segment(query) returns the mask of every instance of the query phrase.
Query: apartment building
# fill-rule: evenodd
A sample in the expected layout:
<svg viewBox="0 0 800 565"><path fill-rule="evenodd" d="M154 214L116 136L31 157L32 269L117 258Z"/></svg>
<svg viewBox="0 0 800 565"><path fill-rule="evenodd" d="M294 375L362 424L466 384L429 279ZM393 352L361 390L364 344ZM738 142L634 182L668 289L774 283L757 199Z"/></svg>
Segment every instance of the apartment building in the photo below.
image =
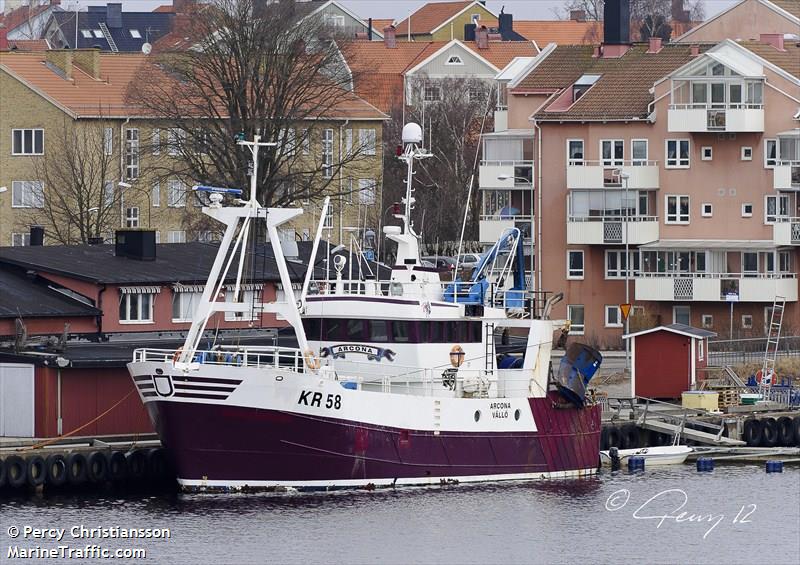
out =
<svg viewBox="0 0 800 565"><path fill-rule="evenodd" d="M183 170L176 148L183 132L163 125L129 100L128 87L137 77L145 56L140 54L113 54L90 50L53 50L41 53L0 52L0 185L9 188L0 198L0 244L5 245L28 245L31 224L43 224L45 244L86 242L88 236L112 240L115 228L155 228L159 242L170 243L212 239L215 234L197 221L203 202L190 190L191 182L179 173ZM325 117L296 127L310 132L299 151L303 153L300 161L320 171L320 178L336 193L346 193L329 210L326 225L333 242L345 241L347 229L359 227L379 200L382 180L381 123L386 116L355 95L348 95ZM58 164L89 166L77 150L70 153L64 144L77 138L94 140L95 158L92 168L94 190L92 203L64 202L65 186L55 180L46 184L41 177L43 168ZM312 237L319 217L320 204L303 199L296 204L309 208L296 228L295 238ZM347 166L335 167L354 146L362 150L363 157Z"/></svg>
<svg viewBox="0 0 800 565"><path fill-rule="evenodd" d="M800 155L800 44L781 35L765 35L758 41L722 41L716 44L631 44L621 31L628 26L607 19L603 46L549 46L537 57L509 65L502 74L507 94L507 130L486 136L485 143L514 136L517 140L492 156L511 160L506 171L481 169L481 188L497 223L502 217L497 186L488 186L488 179L502 178L507 184L503 198L515 197L516 168L531 166L533 173L537 287L566 293L553 314L572 319L572 330L603 346L620 346L624 323L618 305L631 301L638 324L681 322L713 330L722 336L761 336L776 295L787 299L785 327L800 327L798 296ZM529 210L522 199L516 210Z"/></svg>

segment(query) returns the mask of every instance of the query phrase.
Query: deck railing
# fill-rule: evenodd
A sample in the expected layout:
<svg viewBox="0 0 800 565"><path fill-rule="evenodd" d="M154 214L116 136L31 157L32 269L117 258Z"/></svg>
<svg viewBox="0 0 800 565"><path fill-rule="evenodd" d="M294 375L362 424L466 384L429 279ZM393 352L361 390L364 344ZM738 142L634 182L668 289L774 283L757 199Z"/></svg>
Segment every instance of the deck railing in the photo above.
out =
<svg viewBox="0 0 800 565"><path fill-rule="evenodd" d="M305 364L302 351L296 348L291 348L272 346L250 346L246 347L226 346L221 346L214 349L196 351L191 362L200 364L263 368L287 368L300 372L304 370ZM177 360L182 350L166 349L142 348L134 351L133 362L171 362Z"/></svg>

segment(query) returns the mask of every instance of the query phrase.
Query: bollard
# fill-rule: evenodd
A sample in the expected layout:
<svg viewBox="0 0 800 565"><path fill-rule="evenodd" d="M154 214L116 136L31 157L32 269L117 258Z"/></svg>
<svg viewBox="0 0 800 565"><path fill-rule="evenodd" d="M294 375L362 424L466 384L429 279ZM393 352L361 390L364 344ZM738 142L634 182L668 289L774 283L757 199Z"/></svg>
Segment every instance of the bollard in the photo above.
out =
<svg viewBox="0 0 800 565"><path fill-rule="evenodd" d="M768 460L766 463L766 473L782 473L783 469L783 461L779 460Z"/></svg>
<svg viewBox="0 0 800 565"><path fill-rule="evenodd" d="M644 457L638 456L632 456L627 459L628 464L628 468L629 472L644 471L645 467L645 461Z"/></svg>
<svg viewBox="0 0 800 565"><path fill-rule="evenodd" d="M611 460L611 471L618 471L620 468L620 459L618 453L618 447L611 447L609 450L609 456Z"/></svg>
<svg viewBox="0 0 800 565"><path fill-rule="evenodd" d="M714 462L713 458L707 457L699 457L696 462L696 468L698 472L710 472L714 470Z"/></svg>

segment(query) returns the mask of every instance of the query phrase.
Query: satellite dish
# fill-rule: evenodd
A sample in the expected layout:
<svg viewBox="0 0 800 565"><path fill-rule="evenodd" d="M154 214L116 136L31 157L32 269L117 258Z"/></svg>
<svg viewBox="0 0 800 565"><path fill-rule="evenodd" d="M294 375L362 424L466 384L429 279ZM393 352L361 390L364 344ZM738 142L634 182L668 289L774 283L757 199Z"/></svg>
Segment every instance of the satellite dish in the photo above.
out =
<svg viewBox="0 0 800 565"><path fill-rule="evenodd" d="M152 46L150 43L146 42L141 46L141 51L146 55L150 54L152 50Z"/></svg>

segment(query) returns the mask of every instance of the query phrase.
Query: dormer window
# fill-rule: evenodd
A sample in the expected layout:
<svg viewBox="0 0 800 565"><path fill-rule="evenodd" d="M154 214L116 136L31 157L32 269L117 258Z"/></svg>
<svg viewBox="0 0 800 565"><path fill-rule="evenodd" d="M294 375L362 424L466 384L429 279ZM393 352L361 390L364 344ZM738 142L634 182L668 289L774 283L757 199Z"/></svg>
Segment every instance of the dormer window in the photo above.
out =
<svg viewBox="0 0 800 565"><path fill-rule="evenodd" d="M104 36L102 30L98 29L94 30L93 31L94 37L97 38L103 38Z"/></svg>
<svg viewBox="0 0 800 565"><path fill-rule="evenodd" d="M575 102L592 86L600 79L601 75L584 74L573 84L573 92L572 101Z"/></svg>
<svg viewBox="0 0 800 565"><path fill-rule="evenodd" d="M83 38L91 39L93 37L92 34L91 30L87 29L82 29L81 32Z"/></svg>
<svg viewBox="0 0 800 565"><path fill-rule="evenodd" d="M138 29L130 29L129 31L132 38L140 39L142 37L141 34Z"/></svg>
<svg viewBox="0 0 800 565"><path fill-rule="evenodd" d="M446 62L447 65L462 65L464 64L460 56L458 55L450 55L447 61Z"/></svg>

